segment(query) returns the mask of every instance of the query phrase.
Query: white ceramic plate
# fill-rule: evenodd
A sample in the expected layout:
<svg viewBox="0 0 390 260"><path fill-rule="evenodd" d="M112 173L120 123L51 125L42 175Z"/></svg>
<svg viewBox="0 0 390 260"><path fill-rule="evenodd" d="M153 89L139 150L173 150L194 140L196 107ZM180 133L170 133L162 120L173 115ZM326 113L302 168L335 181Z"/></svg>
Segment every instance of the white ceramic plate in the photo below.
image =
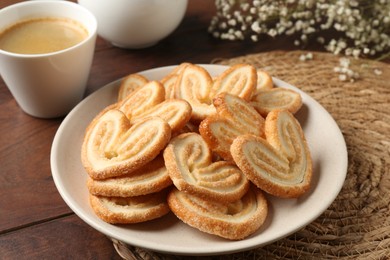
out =
<svg viewBox="0 0 390 260"><path fill-rule="evenodd" d="M145 223L128 225L112 225L104 222L96 216L89 205L86 184L87 175L81 163L80 155L81 145L86 127L100 110L116 101L120 80L111 83L87 97L70 112L59 128L53 142L51 154L51 165L53 178L60 194L72 210L83 220L92 227L108 236L132 245L159 252L187 255L210 255L230 253L247 250L267 244L287 236L300 229L314 220L329 207L339 193L345 180L347 168L347 154L345 142L341 132L334 120L322 106L302 91L278 79L273 79L277 86L293 89L301 94L304 105L296 115L302 126L312 155L314 172L311 189L308 193L298 199L281 199L269 196L269 214L263 227L254 234L241 241L230 241L211 235L203 233L184 224L171 213L162 218ZM144 71L139 73L150 79L160 79L174 68L170 66ZM217 65L202 65L213 75L218 75L228 67Z"/></svg>

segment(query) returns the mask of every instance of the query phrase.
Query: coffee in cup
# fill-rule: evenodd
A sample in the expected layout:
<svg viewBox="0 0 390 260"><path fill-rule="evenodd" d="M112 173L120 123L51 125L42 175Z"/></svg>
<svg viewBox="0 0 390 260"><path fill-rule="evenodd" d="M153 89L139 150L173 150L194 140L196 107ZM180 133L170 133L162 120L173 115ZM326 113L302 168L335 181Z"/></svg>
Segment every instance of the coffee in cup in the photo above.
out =
<svg viewBox="0 0 390 260"><path fill-rule="evenodd" d="M68 48L82 42L88 35L88 31L78 22L72 19L62 18L49 17L45 18L38 18L21 21L0 32L0 49L10 52L22 54L40 54L54 52Z"/></svg>

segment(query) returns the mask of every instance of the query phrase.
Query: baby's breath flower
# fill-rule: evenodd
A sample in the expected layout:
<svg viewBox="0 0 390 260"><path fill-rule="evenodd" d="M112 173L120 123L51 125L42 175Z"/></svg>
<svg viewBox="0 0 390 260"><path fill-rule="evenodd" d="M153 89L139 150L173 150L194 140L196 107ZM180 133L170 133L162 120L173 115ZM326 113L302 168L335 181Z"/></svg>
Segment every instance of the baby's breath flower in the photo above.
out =
<svg viewBox="0 0 390 260"><path fill-rule="evenodd" d="M337 78L341 81L348 81L353 82L360 78L360 77L359 73L355 71L350 68L351 60L348 58L343 57L339 59L339 66L334 67L333 70L334 72L339 74Z"/></svg>
<svg viewBox="0 0 390 260"><path fill-rule="evenodd" d="M303 54L300 55L299 60L302 61L311 60L313 59L313 55L310 51L309 53Z"/></svg>
<svg viewBox="0 0 390 260"><path fill-rule="evenodd" d="M317 34L314 38L324 45L325 49L335 54L343 54L354 57L371 56L380 53L390 53L390 0L385 0L215 0L217 10L216 14L212 19L208 30L215 38L234 40L243 40L247 38L257 42L262 34L266 34L275 37L279 35L298 35L294 44L298 46L310 40L312 34ZM339 32L339 38L327 39L320 33L333 30ZM323 35L333 35L329 33Z"/></svg>
<svg viewBox="0 0 390 260"><path fill-rule="evenodd" d="M251 35L251 40L255 42L259 41L258 40L258 36L256 35Z"/></svg>
<svg viewBox="0 0 390 260"><path fill-rule="evenodd" d="M382 70L378 69L374 69L374 74L377 75L382 75L383 71L382 73Z"/></svg>
<svg viewBox="0 0 390 260"><path fill-rule="evenodd" d="M254 32L259 33L261 32L261 27L260 29L259 22L257 21L253 23L251 27L251 28Z"/></svg>
<svg viewBox="0 0 390 260"><path fill-rule="evenodd" d="M346 81L347 80L347 76L344 74L340 74L339 76L339 80L342 81Z"/></svg>
<svg viewBox="0 0 390 260"><path fill-rule="evenodd" d="M275 29L271 29L268 31L268 35L272 36L270 37L275 37L277 35L277 31Z"/></svg>

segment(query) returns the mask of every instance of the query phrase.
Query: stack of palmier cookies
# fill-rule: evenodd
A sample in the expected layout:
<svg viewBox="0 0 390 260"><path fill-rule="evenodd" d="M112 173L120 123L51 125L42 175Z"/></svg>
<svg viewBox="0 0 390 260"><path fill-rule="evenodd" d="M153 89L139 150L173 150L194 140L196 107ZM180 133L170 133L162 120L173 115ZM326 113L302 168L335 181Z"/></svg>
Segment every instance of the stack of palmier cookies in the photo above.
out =
<svg viewBox="0 0 390 260"><path fill-rule="evenodd" d="M311 156L301 126L294 116L302 104L301 96L293 90L273 87L272 76L245 63L233 66L214 78L201 66L183 62L160 81L150 80L139 74L132 74L123 79L118 94L118 101L102 110L87 127L82 147L81 160L89 176L87 183L92 209L105 222L126 224L142 222L161 217L171 211L184 222L201 231L233 240L242 239L252 234L262 226L268 214L267 200L264 193L283 198L297 198L309 190L312 173Z"/></svg>

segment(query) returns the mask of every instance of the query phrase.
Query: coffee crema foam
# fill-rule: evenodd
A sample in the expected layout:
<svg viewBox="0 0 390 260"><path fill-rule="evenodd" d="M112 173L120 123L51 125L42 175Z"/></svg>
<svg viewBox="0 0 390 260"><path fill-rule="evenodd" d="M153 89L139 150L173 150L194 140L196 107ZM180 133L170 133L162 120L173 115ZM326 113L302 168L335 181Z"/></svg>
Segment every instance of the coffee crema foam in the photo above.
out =
<svg viewBox="0 0 390 260"><path fill-rule="evenodd" d="M88 35L87 29L77 21L67 18L48 17L44 18L37 18L21 21L12 25L0 33L0 49L10 52L21 54L42 54L54 52L69 48L83 41Z"/></svg>

